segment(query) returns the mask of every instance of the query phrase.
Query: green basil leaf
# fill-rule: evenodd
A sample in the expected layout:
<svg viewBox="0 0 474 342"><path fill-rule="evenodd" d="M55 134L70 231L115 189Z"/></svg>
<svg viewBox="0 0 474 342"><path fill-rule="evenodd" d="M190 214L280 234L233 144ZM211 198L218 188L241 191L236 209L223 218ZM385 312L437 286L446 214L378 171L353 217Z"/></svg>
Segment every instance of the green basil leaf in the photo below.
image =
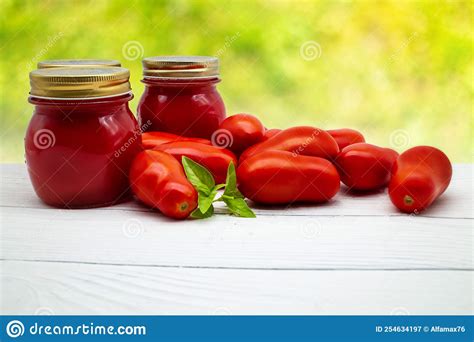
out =
<svg viewBox="0 0 474 342"><path fill-rule="evenodd" d="M217 190L215 186L210 192L209 196L198 192L198 206L201 211L202 212L206 212L212 204L217 193L218 189Z"/></svg>
<svg viewBox="0 0 474 342"><path fill-rule="evenodd" d="M200 219L208 218L213 215L214 211L214 207L211 205L205 213L202 213L200 209L198 208L197 208L192 212L190 216L193 218Z"/></svg>
<svg viewBox="0 0 474 342"><path fill-rule="evenodd" d="M237 216L249 218L254 218L256 217L253 211L249 208L247 204L243 198L235 198L223 197L223 201L224 201L231 212L233 214Z"/></svg>
<svg viewBox="0 0 474 342"><path fill-rule="evenodd" d="M198 192L198 203L199 207L203 213L204 212L208 210L208 209L212 204L213 203L218 191L219 190L224 187L225 187L225 184L218 184L212 188L209 195L206 195Z"/></svg>
<svg viewBox="0 0 474 342"><path fill-rule="evenodd" d="M237 188L237 180L235 167L233 163L234 162L230 162L228 168L227 173L225 190L223 195L226 196L234 198L239 198L243 199L244 197Z"/></svg>
<svg viewBox="0 0 474 342"><path fill-rule="evenodd" d="M197 163L188 157L182 156L182 164L185 172L188 179L196 189L198 192L202 192L203 194L210 195L211 189L215 186L215 182L213 177L211 173L203 166Z"/></svg>
<svg viewBox="0 0 474 342"><path fill-rule="evenodd" d="M244 199L244 197L237 188L237 178L234 164L231 162L228 167L227 173L226 184L220 184L216 185L212 174L203 166L187 157L183 156L182 162L187 178L194 186L198 193L198 208L193 211L190 216L193 218L203 219L212 216L214 212L214 208L212 204L215 201L223 201L227 206L231 213L237 216L244 217L256 217L252 210L248 206ZM214 200L219 189L226 187L223 194L219 199Z"/></svg>
<svg viewBox="0 0 474 342"><path fill-rule="evenodd" d="M216 185L213 189L217 190L216 191L221 189L222 188L223 188L227 185L225 184L220 184Z"/></svg>

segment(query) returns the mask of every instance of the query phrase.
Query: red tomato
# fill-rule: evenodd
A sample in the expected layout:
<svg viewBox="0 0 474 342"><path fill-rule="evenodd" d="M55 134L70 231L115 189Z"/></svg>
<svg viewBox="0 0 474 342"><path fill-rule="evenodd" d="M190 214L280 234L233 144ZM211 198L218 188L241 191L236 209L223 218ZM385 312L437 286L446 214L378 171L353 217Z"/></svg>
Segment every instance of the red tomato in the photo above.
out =
<svg viewBox="0 0 474 342"><path fill-rule="evenodd" d="M285 151L267 150L247 158L237 169L239 188L243 195L256 202L266 204L287 204L295 202L324 202L329 200L337 193L340 187L340 179L337 170L330 161L322 158L297 155Z"/></svg>
<svg viewBox="0 0 474 342"><path fill-rule="evenodd" d="M374 190L386 186L390 179L391 169L398 156L397 152L388 148L384 148L365 143L357 143L345 147L336 159L336 165L338 168L342 182L350 188L356 190Z"/></svg>
<svg viewBox="0 0 474 342"><path fill-rule="evenodd" d="M361 143L365 142L365 137L358 131L353 129L345 128L340 129L328 130L327 131L336 141L338 145L340 150L344 149L347 146L357 143Z"/></svg>
<svg viewBox="0 0 474 342"><path fill-rule="evenodd" d="M249 148L242 153L240 160L242 161L251 156L266 150L277 150L291 152L295 155L302 155L319 157L328 159L332 159L336 157L339 151L338 145L331 135L325 131L318 128L307 126L299 126L283 130L272 137Z"/></svg>
<svg viewBox="0 0 474 342"><path fill-rule="evenodd" d="M206 139L198 138L185 137L176 135L171 133L163 132L143 132L142 135L142 145L144 149L152 149L157 146L166 143L177 141L181 141L196 142L204 144L211 145L211 141Z"/></svg>
<svg viewBox="0 0 474 342"><path fill-rule="evenodd" d="M173 155L180 163L183 155L202 165L208 169L212 174L217 184L225 183L226 179L228 165L232 161L237 167L237 158L232 152L226 149L220 148L210 145L206 145L198 143L193 143L182 141L167 143L155 147L154 150L166 152Z"/></svg>
<svg viewBox="0 0 474 342"><path fill-rule="evenodd" d="M415 213L423 210L427 208L446 190L450 183L452 175L452 166L447 156L441 151L433 147L427 146L417 146L406 151L400 155L392 169L392 178L389 185L389 195L392 202L397 208L404 212L411 213Z"/></svg>
<svg viewBox="0 0 474 342"><path fill-rule="evenodd" d="M218 130L213 134L212 139L214 145L220 147L224 147L229 149L238 155L249 147L261 141L263 138L265 131L264 127L258 118L252 115L246 114L235 114L225 119L220 125ZM225 141L228 142L227 146L222 146L219 142L219 136L224 134L228 134Z"/></svg>
<svg viewBox="0 0 474 342"><path fill-rule="evenodd" d="M151 207L159 209L164 215L176 219L185 219L197 206L198 197L196 191L192 185L187 179L180 163L170 155L164 152L149 150L145 150L137 155L132 164L129 177L132 189L137 198L147 205Z"/></svg>
<svg viewBox="0 0 474 342"><path fill-rule="evenodd" d="M264 140L266 140L272 137L278 133L281 132L281 129L267 129L265 132L263 139Z"/></svg>

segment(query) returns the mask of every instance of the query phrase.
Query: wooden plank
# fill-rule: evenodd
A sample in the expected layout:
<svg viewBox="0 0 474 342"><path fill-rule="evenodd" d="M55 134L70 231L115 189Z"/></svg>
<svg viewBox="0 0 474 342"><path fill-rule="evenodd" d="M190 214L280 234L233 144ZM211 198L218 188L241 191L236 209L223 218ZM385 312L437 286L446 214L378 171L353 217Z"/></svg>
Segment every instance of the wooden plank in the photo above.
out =
<svg viewBox="0 0 474 342"><path fill-rule="evenodd" d="M121 315L160 314L273 314L353 314L388 315L392 314L433 315L469 315L473 313L472 272L464 271L274 271L222 270L90 265L34 262L2 262L1 282L2 286L1 314L17 315L24 314L75 314L88 315L117 314Z"/></svg>
<svg viewBox="0 0 474 342"><path fill-rule="evenodd" d="M1 257L8 260L74 261L96 263L227 268L299 269L473 269L472 252L473 231L471 219L437 219L421 217L331 217L263 216L256 219L245 219L221 215L208 220L189 220L182 222L171 221L154 212L140 212L81 210L56 210L9 208L2 208Z"/></svg>
<svg viewBox="0 0 474 342"><path fill-rule="evenodd" d="M309 206L305 205L294 205L289 209L285 207L278 207L271 211L269 207L254 206L257 215L300 216L381 216L389 215L394 216L407 216L398 212L391 203L385 191L368 195L358 195L347 193L347 189L343 188L339 194L329 203L322 205ZM446 192L435 205L421 215L427 217L452 218L473 218L472 204L473 184L472 179L473 171L472 164L456 164L454 168L453 181ZM0 168L2 178L0 190L0 207L47 208L35 195L28 178L25 165L17 164L3 164ZM111 207L95 209L99 211L148 211L144 207L132 201ZM218 211L219 215L224 211Z"/></svg>

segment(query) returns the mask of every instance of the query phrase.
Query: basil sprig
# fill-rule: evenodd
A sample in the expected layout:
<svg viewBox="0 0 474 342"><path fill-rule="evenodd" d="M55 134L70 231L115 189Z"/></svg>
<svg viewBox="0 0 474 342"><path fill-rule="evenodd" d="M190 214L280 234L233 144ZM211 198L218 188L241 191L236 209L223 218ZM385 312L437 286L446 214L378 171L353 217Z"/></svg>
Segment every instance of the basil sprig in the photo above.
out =
<svg viewBox="0 0 474 342"><path fill-rule="evenodd" d="M228 165L227 175L225 184L216 184L212 174L203 166L187 157L182 156L182 164L187 177L198 193L198 207L191 213L191 217L199 219L207 218L213 215L214 211L213 203L219 201L223 201L228 208L231 214L241 217L253 218L256 217L252 210L248 206L244 199L244 197L237 188L237 183L235 167L232 162ZM226 187L221 197L215 200L218 190Z"/></svg>

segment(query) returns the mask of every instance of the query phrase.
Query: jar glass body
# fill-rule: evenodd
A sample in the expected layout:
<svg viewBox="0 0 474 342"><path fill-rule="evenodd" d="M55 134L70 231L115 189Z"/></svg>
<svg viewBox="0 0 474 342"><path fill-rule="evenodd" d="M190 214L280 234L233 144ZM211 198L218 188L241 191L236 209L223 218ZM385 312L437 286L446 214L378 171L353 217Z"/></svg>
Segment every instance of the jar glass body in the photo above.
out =
<svg viewBox="0 0 474 342"><path fill-rule="evenodd" d="M145 85L145 90L140 100L138 107L138 117L141 125L150 121L152 124L146 127L146 131L160 131L167 132L183 136L205 138L210 139L213 133L225 118L225 108L224 103L216 88L216 84L219 80L216 78L209 80L161 80L144 78L143 82Z"/></svg>
<svg viewBox="0 0 474 342"><path fill-rule="evenodd" d="M108 98L79 100L55 100L30 97L29 101L36 106L27 130L25 140L25 154L29 175L36 193L46 203L55 207L70 208L84 208L110 205L122 201L130 196L128 174L132 160L141 149L141 137L137 122L127 104L133 95L122 95Z"/></svg>

